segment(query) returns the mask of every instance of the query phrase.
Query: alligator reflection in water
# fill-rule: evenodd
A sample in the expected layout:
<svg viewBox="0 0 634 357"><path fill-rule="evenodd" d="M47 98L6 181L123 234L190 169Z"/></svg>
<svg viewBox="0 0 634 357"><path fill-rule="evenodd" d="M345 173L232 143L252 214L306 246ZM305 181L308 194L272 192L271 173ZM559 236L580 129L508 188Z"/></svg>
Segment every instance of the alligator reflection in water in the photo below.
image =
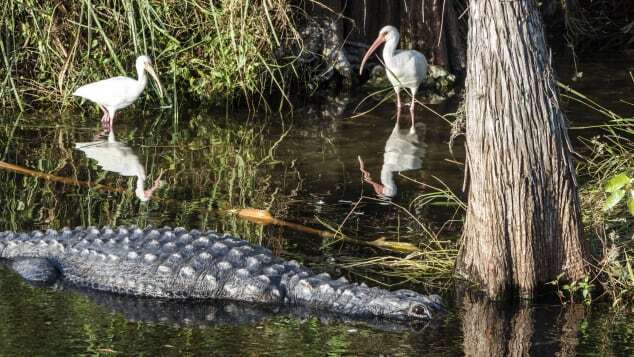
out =
<svg viewBox="0 0 634 357"><path fill-rule="evenodd" d="M359 157L361 168L363 175L364 181L371 185L378 196L382 198L392 198L396 196L397 192L397 187L394 178L395 173L403 171L419 169L422 165L422 158L425 154L424 145L420 143L419 136L415 127L407 129L400 129L398 120L385 144L384 158L380 176L381 183L378 183L372 179L370 174L364 167L362 159Z"/></svg>
<svg viewBox="0 0 634 357"><path fill-rule="evenodd" d="M324 324L344 324L360 325L383 331L403 331L412 330L421 331L422 329L435 328L439 326L439 321L412 321L407 324L377 317L367 317L363 318L326 311L321 311L317 314L309 308L301 306L279 306L239 302L226 300L191 300L179 301L133 297L78 288L69 284L61 283L56 287L84 296L97 305L102 307L112 313L119 314L129 321L135 321L154 324L155 323L180 326L193 326L206 327L252 325L263 322L274 317L285 316L302 320L315 318Z"/></svg>
<svg viewBox="0 0 634 357"><path fill-rule="evenodd" d="M123 176L136 176L137 178L135 193L139 200L146 202L151 198L154 192L160 185L161 173L155 181L152 187L145 191L145 184L146 174L144 166L141 164L137 155L129 146L122 142L116 141L114 131L110 130L107 140L99 140L91 142L76 143L75 148L85 153L87 157L96 160L98 164L102 169L119 174Z"/></svg>

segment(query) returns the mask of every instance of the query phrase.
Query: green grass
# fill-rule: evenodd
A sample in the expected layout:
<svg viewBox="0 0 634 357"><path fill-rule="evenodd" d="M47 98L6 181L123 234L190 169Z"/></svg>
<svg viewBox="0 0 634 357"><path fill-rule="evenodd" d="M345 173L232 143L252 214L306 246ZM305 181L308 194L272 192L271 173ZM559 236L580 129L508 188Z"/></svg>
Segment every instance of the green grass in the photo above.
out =
<svg viewBox="0 0 634 357"><path fill-rule="evenodd" d="M275 50L286 41L296 40L294 21L290 16L291 2L287 0L229 0L207 1L198 0L132 1L125 0L56 2L31 0L6 0L0 7L0 102L5 110L21 110L46 106L61 109L77 105L70 94L80 85L101 79L119 75L135 76L133 65L136 56L147 53L154 61L160 77L167 86L168 94L162 105L177 101L176 93L186 98L224 105L238 99L249 98L251 105L270 105L261 98L268 98L271 92L286 92L286 76L292 72L290 65L285 66L275 57Z"/></svg>

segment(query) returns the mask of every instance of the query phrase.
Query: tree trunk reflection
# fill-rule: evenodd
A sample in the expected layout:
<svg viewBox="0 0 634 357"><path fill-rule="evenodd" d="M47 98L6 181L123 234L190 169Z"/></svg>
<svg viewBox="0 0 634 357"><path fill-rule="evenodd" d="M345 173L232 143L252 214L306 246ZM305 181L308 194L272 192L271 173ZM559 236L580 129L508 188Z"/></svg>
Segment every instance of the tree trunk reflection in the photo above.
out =
<svg viewBox="0 0 634 357"><path fill-rule="evenodd" d="M585 308L579 305L564 307L552 306L539 308L526 304L519 306L512 307L468 294L464 294L461 299L462 311L463 348L466 356L529 356L533 355L546 356L572 356L576 355L579 327L585 316Z"/></svg>

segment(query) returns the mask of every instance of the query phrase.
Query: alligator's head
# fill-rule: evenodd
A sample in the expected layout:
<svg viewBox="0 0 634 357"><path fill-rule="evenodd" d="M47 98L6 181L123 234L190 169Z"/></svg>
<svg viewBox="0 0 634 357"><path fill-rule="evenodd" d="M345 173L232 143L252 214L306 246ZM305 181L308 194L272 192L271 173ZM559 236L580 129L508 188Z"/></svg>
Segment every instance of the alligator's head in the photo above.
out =
<svg viewBox="0 0 634 357"><path fill-rule="evenodd" d="M445 309L441 303L441 298L437 295L431 295L427 296L408 290L403 289L377 296L372 299L368 304L367 308L375 315L386 318L407 321L424 320L428 320L440 314L444 313Z"/></svg>

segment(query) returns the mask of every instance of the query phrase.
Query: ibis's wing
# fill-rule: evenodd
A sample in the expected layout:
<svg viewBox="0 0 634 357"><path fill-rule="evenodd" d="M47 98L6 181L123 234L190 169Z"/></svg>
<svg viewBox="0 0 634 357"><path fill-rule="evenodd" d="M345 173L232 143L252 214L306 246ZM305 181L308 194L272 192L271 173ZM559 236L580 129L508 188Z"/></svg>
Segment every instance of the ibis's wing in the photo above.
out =
<svg viewBox="0 0 634 357"><path fill-rule="evenodd" d="M119 76L87 84L78 88L73 94L85 98L101 105L119 107L125 103L129 104L139 95L138 91L139 85L138 81L127 77Z"/></svg>
<svg viewBox="0 0 634 357"><path fill-rule="evenodd" d="M395 75L399 80L401 85L405 87L417 86L419 84L424 81L427 75L427 69L428 65L425 56L420 52L413 50L401 50L396 52L394 59L395 65L393 71Z"/></svg>

